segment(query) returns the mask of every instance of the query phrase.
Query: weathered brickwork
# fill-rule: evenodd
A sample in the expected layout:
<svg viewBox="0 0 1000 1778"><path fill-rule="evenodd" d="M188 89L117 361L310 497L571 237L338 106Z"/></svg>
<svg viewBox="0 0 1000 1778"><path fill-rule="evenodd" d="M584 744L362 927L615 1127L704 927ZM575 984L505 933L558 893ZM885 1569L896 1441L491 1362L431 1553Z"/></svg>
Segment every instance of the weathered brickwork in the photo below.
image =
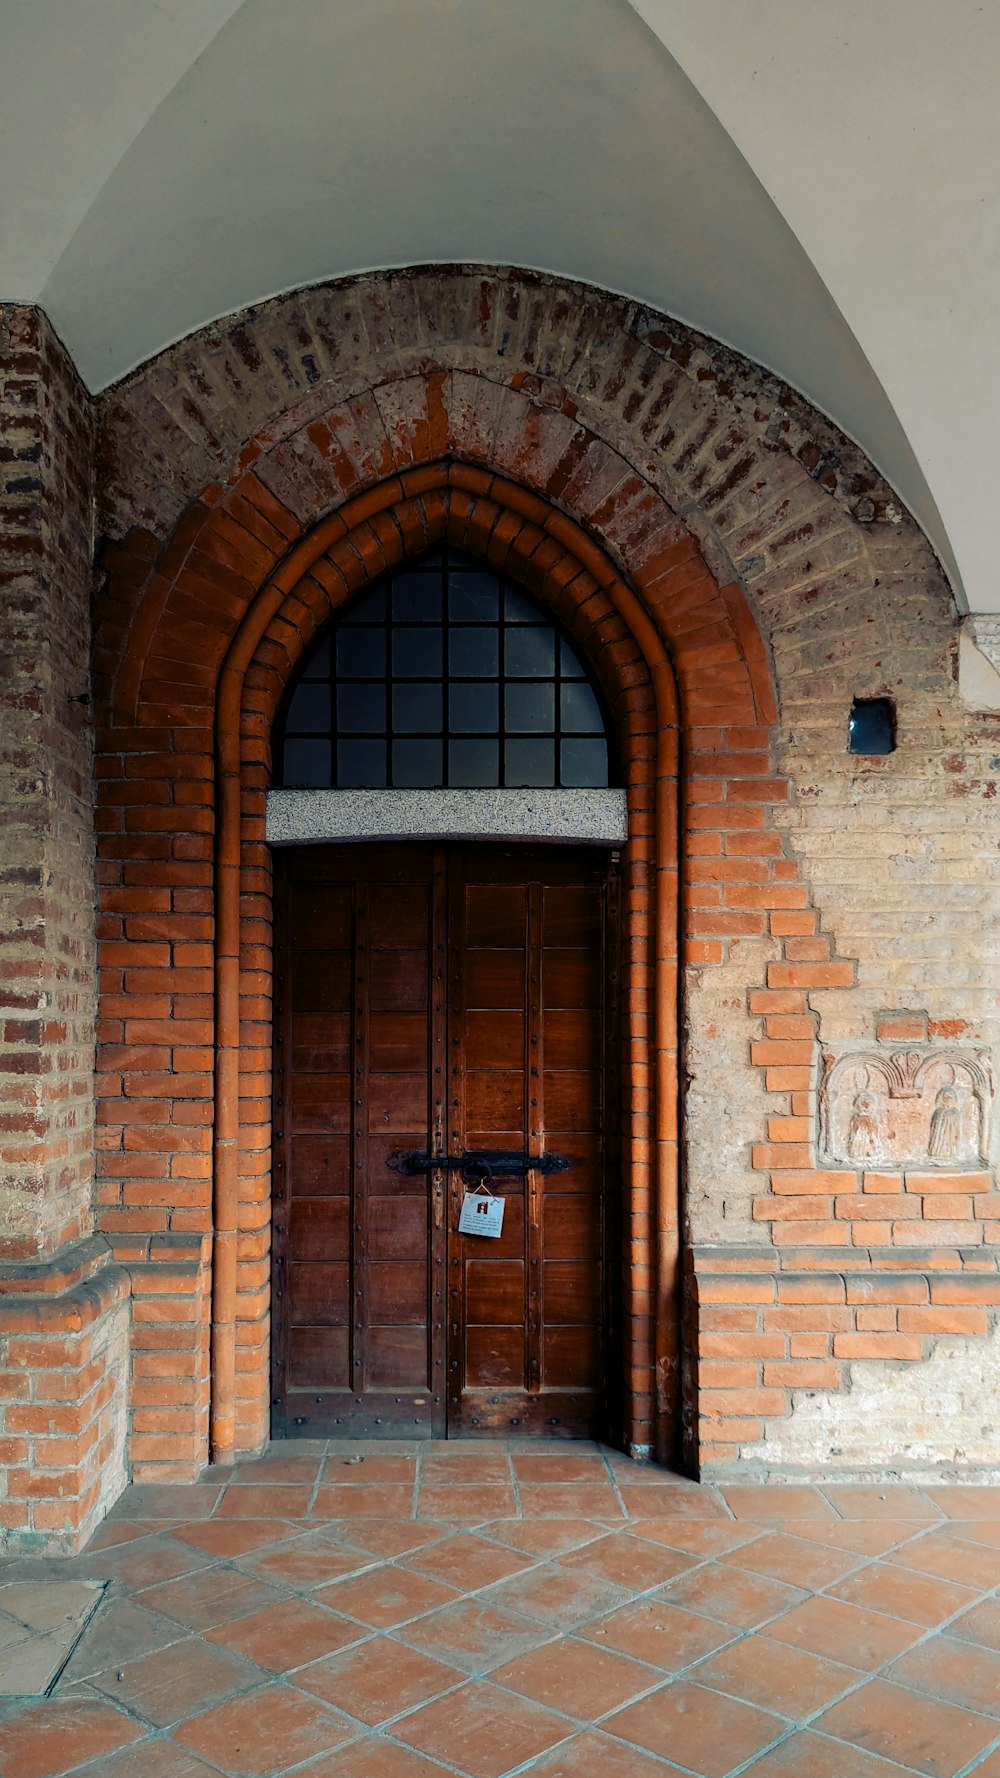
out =
<svg viewBox="0 0 1000 1778"><path fill-rule="evenodd" d="M854 1476L998 1467L988 1375L996 1350L981 1358L969 1343L997 1333L1000 1323L1000 1283L996 1248L956 1252L928 1246L922 1250L807 1248L774 1254L754 1248L694 1249L687 1300L693 1380L690 1402L703 1467L728 1469L755 1464L785 1475L835 1468ZM909 1367L939 1351L943 1339L950 1346L949 1387L942 1411L930 1415L923 1399L927 1381ZM849 1406L842 1413L831 1393L846 1391L879 1403L882 1417L871 1420L866 1438ZM976 1400L961 1400L966 1363Z"/></svg>
<svg viewBox="0 0 1000 1778"><path fill-rule="evenodd" d="M973 1182L964 1171L816 1166L816 1094L821 1046L906 1043L910 1008L924 1039L996 1050L995 843L987 840L997 719L969 715L956 694L954 608L930 550L859 452L777 381L684 328L626 302L546 278L473 269L383 275L297 293L209 329L166 353L102 399L102 527L109 541L97 660L104 718L102 877L116 926L107 956L109 1068L102 1220L109 1232L207 1231L212 1222L211 1019L227 971L239 971L244 1039L235 1226L236 1332L234 1441L245 1448L264 1435L267 1300L269 881L261 824L269 717L302 645L341 596L456 517L426 506L448 463L504 479L506 514L470 533L483 552L503 560L527 520L548 538L564 514L639 598L676 671L682 730L686 1222L694 1278L753 1258L790 1276L820 1263L877 1291L894 1254L924 1282L925 1327L900 1327L892 1291L860 1303L837 1351L817 1327L739 1385L704 1364L747 1364L745 1350L705 1352L700 1285L689 1288L688 1452L701 1466L767 1461L760 1436L818 1390L841 1395L852 1368L921 1360L945 1328L932 1314L931 1273L993 1265L992 1167ZM671 1203L647 1196L632 1170L633 1439L645 1445L673 1380L670 1341L654 1330L672 1315ZM847 713L854 695L895 698L900 746L886 759L846 753ZM213 787L219 688L242 711L232 755L242 779L241 852ZM629 1110L672 1141L673 1043L659 1069L633 1053ZM242 864L242 966L229 938L211 949L221 879ZM567 613L564 558L524 554L525 580ZM301 553L331 512L352 510L351 531L332 537L341 554ZM223 1099L233 1104L235 1058L222 1057ZM648 564L681 549L660 584ZM953 1337L983 1337L980 1315ZM834 1463L832 1445L801 1462ZM489 481L462 492L489 501ZM648 1138L634 1126L633 1163Z"/></svg>
<svg viewBox="0 0 1000 1778"><path fill-rule="evenodd" d="M443 535L507 568L561 616L594 666L619 727L630 803L625 938L629 985L625 1056L626 1393L633 1448L675 1456L680 1428L688 1462L699 1469L860 1470L852 1402L890 1399L893 1450L919 1434L927 1464L997 1462L965 1413L933 1449L916 1380L946 1362L980 1376L1000 1302L996 1134L974 1164L951 1159L946 1117L925 1162L877 1160L864 1106L842 1162L821 1154L817 1104L825 1057L927 1053L993 1059L999 1051L996 781L1000 718L968 711L957 693L957 615L930 549L856 448L775 379L685 328L621 299L538 275L456 268L376 275L282 297L185 340L100 398L97 491L100 570L95 653L100 989L96 1216L131 1291L129 1462L142 1477L193 1477L209 1454L257 1449L268 1433L271 866L262 830L271 720L285 684L319 624L376 574ZM895 700L898 751L869 759L847 754L847 714L856 695ZM50 1246L73 1230L50 1210L60 1191L41 1195Z"/></svg>
<svg viewBox="0 0 1000 1778"><path fill-rule="evenodd" d="M45 1269L28 1264L7 1266L0 1280L0 1545L70 1554L85 1542L127 1483L125 1460L129 1351L129 1279L123 1268L108 1262L107 1244L97 1235L67 1246Z"/></svg>
<svg viewBox="0 0 1000 1778"><path fill-rule="evenodd" d="M4 1146L0 1183L0 1258L18 1260L48 1254L89 1227L93 1144L94 939L90 695L88 665L92 571L92 420L89 400L57 338L37 311L0 307L0 652L4 658L0 695L0 805L3 817L0 942L0 1134Z"/></svg>
<svg viewBox="0 0 1000 1778"><path fill-rule="evenodd" d="M128 1281L93 1228L95 943L93 810L89 664L93 491L93 406L45 318L33 310L0 307L0 908L0 1543L68 1550L79 1546L123 1488L128 1358Z"/></svg>

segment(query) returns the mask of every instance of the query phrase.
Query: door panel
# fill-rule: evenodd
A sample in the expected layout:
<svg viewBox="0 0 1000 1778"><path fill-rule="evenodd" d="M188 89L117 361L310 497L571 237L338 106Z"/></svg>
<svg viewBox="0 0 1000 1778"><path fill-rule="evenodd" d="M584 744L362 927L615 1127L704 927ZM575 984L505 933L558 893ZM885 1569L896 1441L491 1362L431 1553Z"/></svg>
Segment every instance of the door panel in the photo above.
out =
<svg viewBox="0 0 1000 1778"><path fill-rule="evenodd" d="M350 1139L346 1136L342 1138L304 1135L292 1137L289 1144L292 1174L295 1180L297 1193L305 1197L316 1195L349 1193L350 1187Z"/></svg>
<svg viewBox="0 0 1000 1778"><path fill-rule="evenodd" d="M289 1106L295 1134L300 1135L312 1132L347 1133L351 1121L351 1080L348 1074L329 1075L321 1072L309 1073L300 1071L292 1074L289 1090Z"/></svg>
<svg viewBox="0 0 1000 1778"><path fill-rule="evenodd" d="M303 1328L312 1327L347 1326L350 1314L350 1274L348 1265L310 1260L303 1262L291 1261L287 1267L290 1314L293 1324Z"/></svg>
<svg viewBox="0 0 1000 1778"><path fill-rule="evenodd" d="M601 1064L605 1023L606 861L593 855L469 850L452 852L449 877L449 1153L493 1147L508 1148L534 1155L556 1152L572 1161L566 1172L544 1175L536 1168L490 1184L505 1199L504 1235L496 1241L456 1233L463 1185L452 1175L448 1224L448 1427L450 1435L480 1436L503 1431L588 1434L601 1424L604 1362L604 1179L607 1165L605 1087ZM565 1264L555 1275L551 1302L547 1289L552 1260L577 1262L582 1290L568 1293ZM547 1049L548 1021L558 1020L552 1056ZM523 1044L516 1072L513 1066L517 1039Z"/></svg>
<svg viewBox="0 0 1000 1778"><path fill-rule="evenodd" d="M603 855L564 849L357 847L290 852L277 857L274 1290L274 1432L292 1435L485 1436L510 1431L586 1435L605 1429L608 1119L605 1031L615 1016L607 1000L608 867ZM466 1186L459 1171L403 1172L393 1162L402 1150L453 1157L488 1148L568 1158L566 1170L543 1175L535 1168L489 1181L506 1206L500 1239L459 1235L456 1228Z"/></svg>
<svg viewBox="0 0 1000 1778"><path fill-rule="evenodd" d="M342 1259L347 1251L345 1244L349 1237L349 1219L347 1199L332 1197L314 1199L303 1197L297 1199L290 1205L287 1248L289 1261L300 1262Z"/></svg>
<svg viewBox="0 0 1000 1778"><path fill-rule="evenodd" d="M433 1420L429 1234L426 1178L407 1178L385 1165L398 1148L426 1149L432 1138L432 1018L429 1013L435 882L429 850L320 849L279 859L276 977L274 1293L274 1408L276 1433L431 1432Z"/></svg>

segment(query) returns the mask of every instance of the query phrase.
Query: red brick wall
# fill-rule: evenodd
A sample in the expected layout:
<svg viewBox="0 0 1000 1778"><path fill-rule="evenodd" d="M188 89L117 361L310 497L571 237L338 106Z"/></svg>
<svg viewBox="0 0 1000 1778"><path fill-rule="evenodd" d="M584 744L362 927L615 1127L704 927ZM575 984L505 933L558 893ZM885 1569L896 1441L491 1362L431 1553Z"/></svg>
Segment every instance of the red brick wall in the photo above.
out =
<svg viewBox="0 0 1000 1778"><path fill-rule="evenodd" d="M92 904L88 726L81 669L89 587L91 408L51 330L33 312L3 310L5 703L0 718L5 826L0 1221L0 1450L7 1464L0 1529L72 1545L121 1485L125 1420L136 1475L194 1475L209 1449L209 1322L214 1315L216 1441L251 1449L266 1435L268 1310L269 865L261 825L275 699L316 624L366 578L442 529L514 569L578 631L620 715L630 765L629 1285L631 1432L636 1448L671 1449L681 1365L678 1318L684 1299L684 1428L688 1461L703 1467L825 1468L865 1458L858 1403L876 1403L878 1462L895 1462L915 1439L929 1461L997 1461L997 1451L951 1408L996 1342L998 1197L993 1165L869 1167L817 1159L819 1065L847 1050L997 1053L993 847L998 719L964 709L955 687L956 614L931 552L853 445L761 370L642 307L545 277L460 269L373 276L280 299L184 341L101 398L98 491L104 582L98 599L100 986L97 1220L119 1263L89 1230ZM843 746L851 696L890 695L897 701L898 752L859 762ZM683 968L677 977L676 819L680 827ZM937 1425L924 1427L914 1374L933 1395ZM126 1403L122 1349L131 1303L131 1385Z"/></svg>
<svg viewBox="0 0 1000 1778"><path fill-rule="evenodd" d="M126 1484L125 1453L129 1358L129 1279L123 1268L108 1262L106 1244L97 1236L63 1248L62 1256L45 1267L9 1265L0 1276L0 1549L11 1547L20 1552L71 1553L83 1544Z"/></svg>

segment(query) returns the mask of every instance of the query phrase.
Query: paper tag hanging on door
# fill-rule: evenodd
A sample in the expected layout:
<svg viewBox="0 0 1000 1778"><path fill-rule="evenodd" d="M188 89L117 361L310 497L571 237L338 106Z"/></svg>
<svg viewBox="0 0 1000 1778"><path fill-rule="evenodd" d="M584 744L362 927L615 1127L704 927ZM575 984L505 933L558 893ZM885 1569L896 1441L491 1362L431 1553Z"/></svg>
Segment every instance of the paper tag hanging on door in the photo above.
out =
<svg viewBox="0 0 1000 1778"><path fill-rule="evenodd" d="M460 1213L458 1228L461 1233L497 1238L501 1237L505 1202L503 1198L492 1196L481 1187L465 1193Z"/></svg>

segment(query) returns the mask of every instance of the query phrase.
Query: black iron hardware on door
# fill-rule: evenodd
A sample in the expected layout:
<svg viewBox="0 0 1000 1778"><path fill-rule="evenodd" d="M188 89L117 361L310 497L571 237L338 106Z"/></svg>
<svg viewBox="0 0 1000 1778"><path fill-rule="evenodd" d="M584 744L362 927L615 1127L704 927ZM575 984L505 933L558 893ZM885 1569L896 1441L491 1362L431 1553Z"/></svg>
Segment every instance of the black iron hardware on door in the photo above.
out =
<svg viewBox="0 0 1000 1778"><path fill-rule="evenodd" d="M571 1157L553 1153L533 1157L524 1152L495 1150L469 1151L461 1155L435 1157L423 1151L396 1151L387 1159L387 1166L397 1172L409 1175L436 1170L460 1172L467 1183L481 1183L491 1178L525 1173L531 1169L546 1174L564 1171L572 1165Z"/></svg>

